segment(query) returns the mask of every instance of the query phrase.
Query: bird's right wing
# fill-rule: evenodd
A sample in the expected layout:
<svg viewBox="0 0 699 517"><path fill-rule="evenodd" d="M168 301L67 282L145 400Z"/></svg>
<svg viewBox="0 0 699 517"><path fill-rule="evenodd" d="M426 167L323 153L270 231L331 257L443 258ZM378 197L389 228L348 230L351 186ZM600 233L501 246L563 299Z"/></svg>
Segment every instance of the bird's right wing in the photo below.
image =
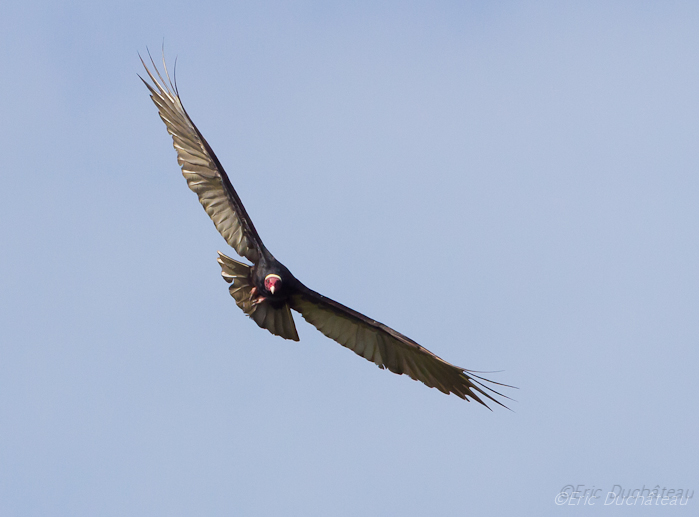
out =
<svg viewBox="0 0 699 517"><path fill-rule="evenodd" d="M405 374L429 387L436 388L446 394L453 393L465 400L473 399L488 408L482 397L486 398L504 407L492 394L508 398L483 383L501 384L480 377L467 370L450 364L412 340L389 327L305 287L301 283L297 293L290 298L290 305L323 334L379 366L397 374Z"/></svg>
<svg viewBox="0 0 699 517"><path fill-rule="evenodd" d="M170 81L166 67L164 72L169 81L164 80L151 58L157 79L142 59L142 63L153 84L141 78L150 91L152 100L156 104L160 115L173 139L173 143L178 155L178 161L188 185L198 196L200 202L213 221L217 229L228 243L240 255L257 264L264 246L242 203L214 152L194 124L182 105L177 89Z"/></svg>

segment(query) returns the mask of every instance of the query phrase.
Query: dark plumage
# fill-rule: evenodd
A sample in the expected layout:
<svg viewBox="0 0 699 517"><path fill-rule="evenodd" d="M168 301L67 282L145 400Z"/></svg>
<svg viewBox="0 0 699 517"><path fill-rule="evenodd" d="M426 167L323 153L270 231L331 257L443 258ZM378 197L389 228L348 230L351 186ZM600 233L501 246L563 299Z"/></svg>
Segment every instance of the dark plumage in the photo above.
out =
<svg viewBox="0 0 699 517"><path fill-rule="evenodd" d="M205 139L194 124L182 105L177 88L171 81L165 67L166 82L153 62L156 77L142 60L152 84L142 79L171 135L185 179L228 244L241 256L249 260L251 265L234 260L219 252L218 260L225 280L232 284L229 289L237 305L262 328L286 339L299 340L290 308L298 312L322 333L382 368L398 374L405 374L447 394L453 393L465 400L473 399L487 407L484 398L503 406L492 394L504 396L484 384L487 380L445 361L402 334L308 288L298 280L267 250L221 164Z"/></svg>

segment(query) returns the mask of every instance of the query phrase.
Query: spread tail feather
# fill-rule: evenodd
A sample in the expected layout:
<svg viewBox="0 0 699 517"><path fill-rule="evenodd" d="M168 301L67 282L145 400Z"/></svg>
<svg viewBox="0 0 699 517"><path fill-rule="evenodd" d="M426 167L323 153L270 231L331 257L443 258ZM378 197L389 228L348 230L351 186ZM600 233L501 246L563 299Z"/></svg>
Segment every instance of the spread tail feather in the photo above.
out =
<svg viewBox="0 0 699 517"><path fill-rule="evenodd" d="M262 328L266 329L274 334L290 340L298 341L299 339L289 305L285 303L278 307L273 305L267 300L257 304L253 304L252 290L254 286L251 279L250 271L253 267L230 258L219 251L219 256L217 260L222 269L222 275L225 281L232 284L229 289L230 294L235 300L239 308Z"/></svg>

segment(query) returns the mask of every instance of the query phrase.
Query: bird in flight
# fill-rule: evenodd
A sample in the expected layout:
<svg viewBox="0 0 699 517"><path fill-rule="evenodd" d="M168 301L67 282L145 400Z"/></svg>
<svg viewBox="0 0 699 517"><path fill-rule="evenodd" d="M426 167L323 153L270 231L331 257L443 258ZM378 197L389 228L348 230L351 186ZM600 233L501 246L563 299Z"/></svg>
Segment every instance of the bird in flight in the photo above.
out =
<svg viewBox="0 0 699 517"><path fill-rule="evenodd" d="M141 60L151 83L142 78L173 140L179 164L190 189L196 193L200 202L227 243L241 256L249 260L252 266L233 259L218 251L218 259L224 280L232 284L228 290L239 308L260 327L284 339L299 340L291 310L295 311L326 336L375 364L396 374L404 374L446 394L452 393L467 401L472 399L490 409L486 402L491 401L506 408L495 396L509 398L489 387L486 383L509 386L484 379L473 372L450 364L409 338L389 327L308 288L268 251L215 153L184 109L177 87L171 80L163 59L165 79L151 58L152 70Z"/></svg>

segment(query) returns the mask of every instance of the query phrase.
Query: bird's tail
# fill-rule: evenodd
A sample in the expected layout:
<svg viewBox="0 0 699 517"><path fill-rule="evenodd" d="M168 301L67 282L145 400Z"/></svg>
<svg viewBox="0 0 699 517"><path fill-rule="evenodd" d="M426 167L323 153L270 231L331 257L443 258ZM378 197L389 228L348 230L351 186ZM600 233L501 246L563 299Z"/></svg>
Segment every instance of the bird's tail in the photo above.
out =
<svg viewBox="0 0 699 517"><path fill-rule="evenodd" d="M223 254L219 251L217 260L222 269L222 275L225 281L232 284L229 289L231 295L242 310L262 328L266 329L273 334L296 341L299 339L291 312L287 303L277 307L266 301L259 303L254 303L255 298L252 293L253 285L251 277L251 266L235 260Z"/></svg>

